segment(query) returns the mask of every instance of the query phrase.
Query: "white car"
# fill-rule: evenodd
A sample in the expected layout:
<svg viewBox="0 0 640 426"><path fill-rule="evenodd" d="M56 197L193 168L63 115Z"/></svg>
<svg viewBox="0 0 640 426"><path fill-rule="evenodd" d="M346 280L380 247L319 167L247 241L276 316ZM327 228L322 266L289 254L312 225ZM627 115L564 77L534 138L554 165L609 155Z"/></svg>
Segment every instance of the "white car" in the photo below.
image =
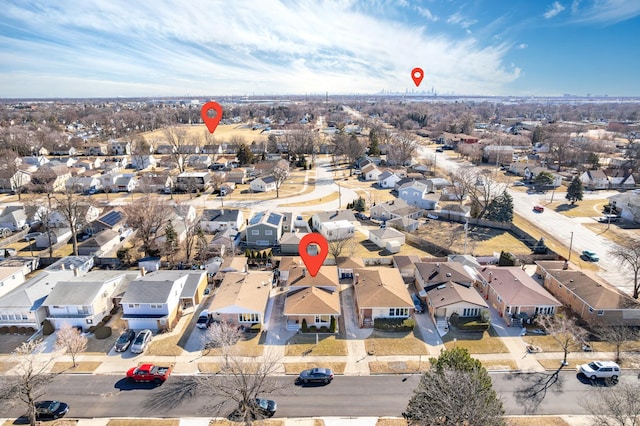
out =
<svg viewBox="0 0 640 426"><path fill-rule="evenodd" d="M620 372L620 368L618 364L612 361L594 361L587 364L577 365L578 373L584 374L588 379L595 380L599 378L610 378L614 380L618 379Z"/></svg>
<svg viewBox="0 0 640 426"><path fill-rule="evenodd" d="M151 330L147 329L140 331L133 342L130 347L131 352L138 354L144 352L144 351L153 337Z"/></svg>

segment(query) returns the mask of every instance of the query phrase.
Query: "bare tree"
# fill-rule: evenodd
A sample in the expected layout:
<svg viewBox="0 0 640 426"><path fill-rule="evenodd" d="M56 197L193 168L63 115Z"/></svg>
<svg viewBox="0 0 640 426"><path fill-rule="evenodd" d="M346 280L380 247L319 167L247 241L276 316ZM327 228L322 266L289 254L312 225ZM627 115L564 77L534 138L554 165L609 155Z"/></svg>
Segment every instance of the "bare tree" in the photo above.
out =
<svg viewBox="0 0 640 426"><path fill-rule="evenodd" d="M222 373L198 377L198 388L207 395L211 395L213 402L209 408L222 417L227 417L233 413L233 419L244 424L249 424L254 420L264 418L265 414L255 404L256 397L276 393L283 393L293 385L289 383L275 380L275 376L278 372L278 367L281 361L275 352L266 351L260 359L240 356L235 350L229 354L227 367Z"/></svg>
<svg viewBox="0 0 640 426"><path fill-rule="evenodd" d="M138 199L131 203L123 205L122 209L127 218L127 223L133 228L137 230L137 236L141 239L143 252L148 255L156 250L155 238L158 232L160 232L164 223L168 216L169 208L167 204L156 196L147 195Z"/></svg>
<svg viewBox="0 0 640 426"><path fill-rule="evenodd" d="M591 424L595 426L635 426L639 424L640 418L640 386L634 383L623 383L613 387L599 387L595 390L596 394L584 399L581 404L584 409L591 415Z"/></svg>
<svg viewBox="0 0 640 426"><path fill-rule="evenodd" d="M559 344L563 351L564 357L561 365L566 367L568 354L577 347L581 347L585 342L587 331L576 324L576 320L563 314L557 314L553 315L542 315L537 318L537 322L544 330L548 334Z"/></svg>
<svg viewBox="0 0 640 426"><path fill-rule="evenodd" d="M413 157L414 157L417 149L417 143L409 133L404 132L394 135L391 141L389 149L387 151L387 163L390 165L408 165Z"/></svg>
<svg viewBox="0 0 640 426"><path fill-rule="evenodd" d="M282 185L289 176L290 173L289 168L289 163L285 160L279 160L274 166L271 170L271 175L274 177L276 190L276 197L279 198L279 190Z"/></svg>
<svg viewBox="0 0 640 426"><path fill-rule="evenodd" d="M42 224L48 237L48 245L49 257L53 257L53 237L51 229L51 218L54 212L54 196L52 192L46 192L46 200L42 200L41 198L35 196L28 200L25 204L28 209L33 211L34 218L37 218Z"/></svg>
<svg viewBox="0 0 640 426"><path fill-rule="evenodd" d="M451 175L453 185L456 186L455 191L460 194L468 195L472 205L471 215L476 218L482 218L486 214L489 204L497 197L501 195L506 191L508 184L504 182L500 182L490 175L474 169L459 169L457 172Z"/></svg>
<svg viewBox="0 0 640 426"><path fill-rule="evenodd" d="M357 243L353 237L348 237L335 240L328 241L329 252L336 260L341 256L343 251L348 251L348 256L353 256L354 250Z"/></svg>
<svg viewBox="0 0 640 426"><path fill-rule="evenodd" d="M15 369L15 374L5 375L0 385L0 397L6 401L20 402L26 406L29 423L32 426L36 425L36 419L35 404L45 393L46 386L53 380L56 374L48 373L54 358L38 356L44 348L41 340L26 341L14 351L13 355L18 363Z"/></svg>
<svg viewBox="0 0 640 426"><path fill-rule="evenodd" d="M362 141L358 140L357 136L353 134L351 136L347 137L341 134L335 134L333 140L335 154L346 158L349 164L350 176L353 172L353 168L351 166L356 160L364 155L365 151L365 145Z"/></svg>
<svg viewBox="0 0 640 426"><path fill-rule="evenodd" d="M640 239L630 237L632 238L625 239L620 245L616 245L610 252L610 255L623 267L627 266L631 268L634 274L633 289L633 293L632 295L634 299L638 299L640 295L640 283L639 279L640 271Z"/></svg>
<svg viewBox="0 0 640 426"><path fill-rule="evenodd" d="M242 337L242 332L237 325L226 322L214 322L208 329L204 337L204 345L205 349L214 349L222 355L225 363L224 367L226 370L229 366L229 358L233 353L233 347Z"/></svg>
<svg viewBox="0 0 640 426"><path fill-rule="evenodd" d="M30 176L24 169L22 166L22 160L20 159L15 151L7 149L2 149L0 152L0 179L2 179L10 185L2 189L8 189L16 192L18 196L18 200L21 200L21 195L25 185L29 182Z"/></svg>
<svg viewBox="0 0 640 426"><path fill-rule="evenodd" d="M141 135L137 135L133 137L125 137L129 140L131 147L131 156L132 160L135 164L136 169L139 170L145 168L144 162L146 157L150 155L152 147L150 143Z"/></svg>
<svg viewBox="0 0 640 426"><path fill-rule="evenodd" d="M55 196L56 205L56 209L64 218L71 230L72 238L73 254L77 256L78 254L78 246L77 239L78 231L82 229L87 222L87 213L91 206L83 200L82 200L80 196L74 192L72 188L68 188L64 193Z"/></svg>
<svg viewBox="0 0 640 426"><path fill-rule="evenodd" d="M631 327L621 324L604 324L594 327L594 334L604 341L613 344L615 348L615 359L618 363L621 359L620 356L621 350L632 341L638 339L638 332Z"/></svg>
<svg viewBox="0 0 640 426"><path fill-rule="evenodd" d="M180 173L185 172L186 160L188 153L187 149L188 141L186 129L172 127L164 129L164 135L167 142L171 147L171 156L172 160L176 165Z"/></svg>
<svg viewBox="0 0 640 426"><path fill-rule="evenodd" d="M71 356L74 369L77 365L76 360L78 355L86 350L88 341L87 337L82 334L80 330L65 322L57 332L55 347L59 350L63 350Z"/></svg>

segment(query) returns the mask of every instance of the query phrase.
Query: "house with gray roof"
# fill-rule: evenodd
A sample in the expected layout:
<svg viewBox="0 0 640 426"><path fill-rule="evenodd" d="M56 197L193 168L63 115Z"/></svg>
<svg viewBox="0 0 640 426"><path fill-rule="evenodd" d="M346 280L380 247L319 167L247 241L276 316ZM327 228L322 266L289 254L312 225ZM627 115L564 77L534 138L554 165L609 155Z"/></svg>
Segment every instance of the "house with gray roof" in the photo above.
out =
<svg viewBox="0 0 640 426"><path fill-rule="evenodd" d="M78 244L78 255L94 255L99 256L108 253L118 246L121 240L120 233L113 230L107 229L93 235L85 241Z"/></svg>
<svg viewBox="0 0 640 426"><path fill-rule="evenodd" d="M315 213L311 218L311 223L314 229L318 231L321 227L321 224L325 222L332 222L344 220L350 222L355 225L355 224L359 224L351 210L331 210L333 211L319 212Z"/></svg>
<svg viewBox="0 0 640 426"><path fill-rule="evenodd" d="M47 318L56 329L61 328L65 323L75 327L80 327L85 330L94 325L98 324L113 309L113 294L122 281L126 279L131 281L137 277L137 272L99 270L90 272L82 277L76 277L58 282L42 304L47 310Z"/></svg>
<svg viewBox="0 0 640 426"><path fill-rule="evenodd" d="M273 247L278 243L282 235L283 214L269 211L262 211L256 213L249 221L246 230L246 236L247 246L252 247Z"/></svg>
<svg viewBox="0 0 640 426"><path fill-rule="evenodd" d="M581 174L579 178L585 188L590 190L605 189L609 189L609 179L607 175L601 170L587 170Z"/></svg>
<svg viewBox="0 0 640 426"><path fill-rule="evenodd" d="M17 231L22 229L26 227L27 221L27 217L23 206L6 206L0 214L0 228L7 228L13 231Z"/></svg>
<svg viewBox="0 0 640 426"><path fill-rule="evenodd" d="M399 198L405 201L409 205L428 210L436 210L440 198L440 194L430 192L430 185L419 181L414 181L405 184L399 188L398 193Z"/></svg>
<svg viewBox="0 0 640 426"><path fill-rule="evenodd" d="M244 215L240 209L221 208L219 209L204 209L199 220L200 227L204 232L213 233L228 229L232 229L239 230L242 226L244 222Z"/></svg>
<svg viewBox="0 0 640 426"><path fill-rule="evenodd" d="M276 190L276 180L274 176L268 175L269 176L258 177L250 182L249 187L254 192L268 192Z"/></svg>

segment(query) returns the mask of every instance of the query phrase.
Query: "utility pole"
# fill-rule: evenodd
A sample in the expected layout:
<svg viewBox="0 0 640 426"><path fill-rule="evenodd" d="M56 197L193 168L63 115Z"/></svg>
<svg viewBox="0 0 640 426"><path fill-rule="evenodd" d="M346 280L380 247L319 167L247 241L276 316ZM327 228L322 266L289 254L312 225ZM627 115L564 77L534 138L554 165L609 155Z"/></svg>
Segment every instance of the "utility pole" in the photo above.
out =
<svg viewBox="0 0 640 426"><path fill-rule="evenodd" d="M571 237L570 242L569 253L567 261L569 262L571 258L572 250L573 234L573 232L571 232Z"/></svg>

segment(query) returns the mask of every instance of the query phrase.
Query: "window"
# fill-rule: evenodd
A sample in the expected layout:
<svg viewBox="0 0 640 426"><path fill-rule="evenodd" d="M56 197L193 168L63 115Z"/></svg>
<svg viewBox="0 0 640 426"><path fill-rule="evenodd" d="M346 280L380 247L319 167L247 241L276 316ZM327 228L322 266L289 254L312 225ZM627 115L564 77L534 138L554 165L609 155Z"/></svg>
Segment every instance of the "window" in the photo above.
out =
<svg viewBox="0 0 640 426"><path fill-rule="evenodd" d="M139 308L140 306L140 304L128 304L128 307L131 308Z"/></svg>
<svg viewBox="0 0 640 426"><path fill-rule="evenodd" d="M389 317L407 317L408 315L408 308L390 308L389 311Z"/></svg>
<svg viewBox="0 0 640 426"><path fill-rule="evenodd" d="M239 322L247 322L256 323L260 321L259 318L259 314L239 314L238 319Z"/></svg>
<svg viewBox="0 0 640 426"><path fill-rule="evenodd" d="M260 233L259 230L252 230L251 233L251 235L257 236L261 234Z"/></svg>
<svg viewBox="0 0 640 426"><path fill-rule="evenodd" d="M479 308L467 308L463 309L463 317L474 317L479 316Z"/></svg>
<svg viewBox="0 0 640 426"><path fill-rule="evenodd" d="M315 323L330 323L331 319L331 316L327 315L316 315L315 318Z"/></svg>
<svg viewBox="0 0 640 426"><path fill-rule="evenodd" d="M502 302L502 299L498 294L497 298L497 302L500 303Z"/></svg>
<svg viewBox="0 0 640 426"><path fill-rule="evenodd" d="M78 314L82 315L86 315L90 314L90 307L88 306L82 306L78 308Z"/></svg>
<svg viewBox="0 0 640 426"><path fill-rule="evenodd" d="M271 230L265 230L265 235L271 236L272 234L273 236L273 231Z"/></svg>
<svg viewBox="0 0 640 426"><path fill-rule="evenodd" d="M151 304L150 307L152 309L161 309L162 307L162 305L158 304Z"/></svg>
<svg viewBox="0 0 640 426"><path fill-rule="evenodd" d="M589 312L592 313L594 312L594 309L591 307L589 307Z"/></svg>
<svg viewBox="0 0 640 426"><path fill-rule="evenodd" d="M597 313L598 316L603 316L604 314L604 310L598 310Z"/></svg>

